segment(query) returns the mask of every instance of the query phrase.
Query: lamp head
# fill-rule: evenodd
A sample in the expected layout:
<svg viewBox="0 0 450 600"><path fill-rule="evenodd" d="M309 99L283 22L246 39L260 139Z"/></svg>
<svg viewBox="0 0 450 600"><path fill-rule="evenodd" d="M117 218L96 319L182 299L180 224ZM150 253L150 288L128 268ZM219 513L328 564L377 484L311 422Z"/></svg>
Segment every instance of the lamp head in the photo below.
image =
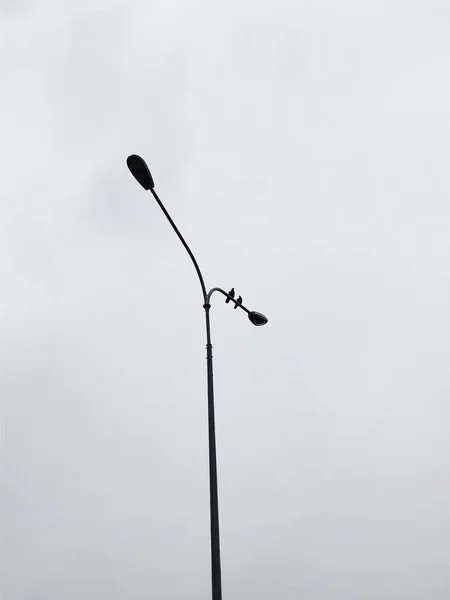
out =
<svg viewBox="0 0 450 600"><path fill-rule="evenodd" d="M154 182L151 174L147 165L143 159L137 155L134 154L127 157L127 165L130 171L135 178L138 182L145 190L149 190L154 188Z"/></svg>
<svg viewBox="0 0 450 600"><path fill-rule="evenodd" d="M256 326L261 326L267 324L268 320L266 316L261 313L254 311L252 311L248 313L248 317L251 322Z"/></svg>

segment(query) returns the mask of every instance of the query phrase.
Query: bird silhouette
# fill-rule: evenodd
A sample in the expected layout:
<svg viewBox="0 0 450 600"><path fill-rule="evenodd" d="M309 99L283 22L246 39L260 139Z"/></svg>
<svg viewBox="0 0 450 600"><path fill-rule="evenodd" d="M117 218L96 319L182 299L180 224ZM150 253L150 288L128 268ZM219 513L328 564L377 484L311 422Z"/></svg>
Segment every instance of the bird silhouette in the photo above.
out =
<svg viewBox="0 0 450 600"><path fill-rule="evenodd" d="M228 296L231 296L226 298L225 302L228 303L230 302L230 297L233 298L234 298L235 294L235 289L233 288L228 292Z"/></svg>
<svg viewBox="0 0 450 600"><path fill-rule="evenodd" d="M242 298L243 297L239 296L236 301L236 303L234 307L235 310L239 305L243 304L242 303Z"/></svg>

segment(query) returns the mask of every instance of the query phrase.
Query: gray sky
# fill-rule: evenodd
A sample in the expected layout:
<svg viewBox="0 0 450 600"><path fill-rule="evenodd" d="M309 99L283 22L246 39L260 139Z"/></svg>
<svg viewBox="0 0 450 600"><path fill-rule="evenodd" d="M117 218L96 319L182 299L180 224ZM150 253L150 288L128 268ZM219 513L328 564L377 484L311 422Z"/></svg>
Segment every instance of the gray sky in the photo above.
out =
<svg viewBox="0 0 450 600"><path fill-rule="evenodd" d="M450 8L447 0L264 0L215 1L3 0L3 87L5 154L3 159L2 358L3 600L207 599L210 593L205 348L202 302L195 270L158 208L131 177L124 161L131 152L143 155L151 167L158 191L197 256L209 286L235 287L249 307L269 315L269 326L258 329L216 297L212 312L215 370L224 600L447 600L450 596L450 210L449 206L450 114Z"/></svg>

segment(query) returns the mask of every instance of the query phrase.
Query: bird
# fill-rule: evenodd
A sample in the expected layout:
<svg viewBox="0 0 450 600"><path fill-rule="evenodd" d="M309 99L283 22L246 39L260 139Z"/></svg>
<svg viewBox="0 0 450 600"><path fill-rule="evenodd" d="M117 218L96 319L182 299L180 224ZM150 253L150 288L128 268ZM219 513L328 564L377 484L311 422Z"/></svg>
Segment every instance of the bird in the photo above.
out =
<svg viewBox="0 0 450 600"><path fill-rule="evenodd" d="M230 296L226 298L225 302L228 303L230 302L230 298L234 298L235 294L235 289L233 288L228 292L228 296Z"/></svg>
<svg viewBox="0 0 450 600"><path fill-rule="evenodd" d="M236 301L234 308L235 309L240 305L242 304L242 298L243 297L239 296Z"/></svg>

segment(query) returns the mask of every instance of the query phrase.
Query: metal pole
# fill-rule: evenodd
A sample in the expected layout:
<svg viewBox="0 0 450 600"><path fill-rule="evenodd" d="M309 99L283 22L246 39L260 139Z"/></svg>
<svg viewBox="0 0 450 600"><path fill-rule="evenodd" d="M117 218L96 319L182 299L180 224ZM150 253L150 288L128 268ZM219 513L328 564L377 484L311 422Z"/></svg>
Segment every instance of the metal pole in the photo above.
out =
<svg viewBox="0 0 450 600"><path fill-rule="evenodd" d="M210 297L214 291L220 292L235 304L235 308L239 307L245 311L254 325L262 325L268 322L262 314L250 311L242 305L242 298L235 299L220 288L212 288L208 294L203 277L198 264L191 250L154 189L154 182L147 165L143 159L136 155L130 155L127 159L127 164L132 174L143 188L150 191L188 253L196 270L202 289L206 322L207 352L207 376L208 410L209 458L210 500L211 565L212 579L212 600L222 600L220 549L217 470L215 424L213 378L213 362L210 325Z"/></svg>
<svg viewBox="0 0 450 600"><path fill-rule="evenodd" d="M212 585L212 600L222 600L221 572L220 549L219 524L218 497L217 468L215 427L214 397L213 378L213 359L210 326L210 303L204 304L206 322L207 352L207 379L208 401L208 422L209 444L209 466L210 488L210 521L211 543L211 563Z"/></svg>
<svg viewBox="0 0 450 600"><path fill-rule="evenodd" d="M151 192L160 207L188 253L195 267L201 285L203 296L206 322L207 352L207 375L209 454L210 501L210 518L211 552L212 594L212 600L222 600L221 572L219 526L218 497L217 468L215 430L212 350L210 327L210 296L214 289L208 295L207 293L203 277L197 262L188 245L153 188L150 188Z"/></svg>

